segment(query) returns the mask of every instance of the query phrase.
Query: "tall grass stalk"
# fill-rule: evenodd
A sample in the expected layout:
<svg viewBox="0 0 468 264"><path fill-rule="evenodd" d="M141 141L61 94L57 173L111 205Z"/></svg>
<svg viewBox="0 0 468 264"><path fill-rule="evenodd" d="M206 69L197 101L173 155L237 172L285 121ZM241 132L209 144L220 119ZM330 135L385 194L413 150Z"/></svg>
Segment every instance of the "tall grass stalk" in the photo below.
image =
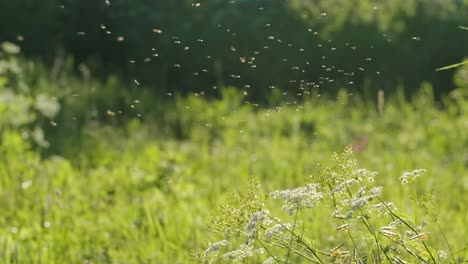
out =
<svg viewBox="0 0 468 264"><path fill-rule="evenodd" d="M262 258L262 252L268 252L268 257L264 263L339 263L391 263L444 263L449 260L441 254L436 255L437 250L427 241L431 233L426 224L426 217L431 211L412 217L406 216L405 212L398 209L394 203L385 200L382 187L375 185L374 178L377 173L358 168L350 146L342 154L333 156L331 165L325 168L318 176L307 179L307 185L293 189L270 192L269 198L284 200L281 210L274 204L267 207L268 201L263 203L259 211L235 211L246 217L243 222L247 224L247 233L242 225L232 226L233 230L224 230L231 245L241 242L243 236L247 236L247 241L242 243L240 248L230 247L224 254L217 251L209 251L210 254L198 259L201 263L228 262L251 262L258 263ZM320 221L322 230L331 230L330 226L339 226L334 229L339 233L347 233L347 237L331 233L327 234L334 242L323 241L324 233L314 238L313 227L315 221ZM418 169L411 172L405 172L400 178L403 186L409 182L415 183L426 171ZM313 219L319 211L323 218L325 210L332 217L328 219ZM452 250L447 242L451 261L456 261ZM243 255L238 250L244 250L244 245L252 246ZM423 223L416 225L420 219L424 219ZM222 223L223 219L218 217L218 223ZM235 252L237 257L233 258L231 252ZM328 251L327 246L335 244ZM420 196L420 202L430 202L423 200ZM291 221L281 220L283 217ZM436 223L440 232L441 227ZM211 226L215 230L221 230Z"/></svg>

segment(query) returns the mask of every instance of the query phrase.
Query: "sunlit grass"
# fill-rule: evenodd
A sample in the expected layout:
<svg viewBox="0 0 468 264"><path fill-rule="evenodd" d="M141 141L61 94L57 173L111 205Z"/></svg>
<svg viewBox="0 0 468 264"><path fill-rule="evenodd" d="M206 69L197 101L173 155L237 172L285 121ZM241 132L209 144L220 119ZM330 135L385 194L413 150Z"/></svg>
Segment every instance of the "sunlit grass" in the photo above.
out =
<svg viewBox="0 0 468 264"><path fill-rule="evenodd" d="M438 221L457 257L463 258L466 245L467 183L468 119L468 104L462 90L454 91L443 107L437 107L430 89L426 86L414 100L408 101L397 97L387 98L379 108L343 91L337 99L314 96L300 104L282 104L269 108L260 108L244 103L237 93L228 91L223 99L209 101L200 97L179 98L162 119L136 119L120 127L85 126L79 149L68 149L66 157L41 157L21 134L20 130L5 129L1 132L0 149L0 190L2 214L0 218L0 260L6 263L190 263L195 251L205 249L210 242L222 239L205 226L216 205L231 192L245 192L250 175L258 178L266 192L303 185L307 179L318 175L333 152L339 152L351 144L360 167L379 172L375 183L385 188L381 198L397 203L401 210L416 220L421 211L406 200L412 195L430 188L438 199ZM333 249L337 241L331 241L327 235L329 214L319 210L310 221L310 229L318 231L314 237L325 248ZM404 171L409 171L422 167L428 171L413 189L402 188L398 176ZM427 243L448 252L447 246L440 234L436 233L428 237Z"/></svg>

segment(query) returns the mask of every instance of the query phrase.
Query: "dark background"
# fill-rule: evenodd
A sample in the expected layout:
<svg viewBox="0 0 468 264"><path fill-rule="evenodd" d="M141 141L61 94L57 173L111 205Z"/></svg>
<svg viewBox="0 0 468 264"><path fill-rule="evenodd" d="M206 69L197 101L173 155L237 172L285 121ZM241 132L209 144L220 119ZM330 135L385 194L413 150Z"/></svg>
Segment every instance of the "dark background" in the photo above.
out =
<svg viewBox="0 0 468 264"><path fill-rule="evenodd" d="M173 93L202 92L207 95L217 95L218 91L211 88L215 85L232 85L247 91L250 99L261 102L272 86L279 87L291 97L302 96L303 92L315 89L323 93L335 93L340 87L374 97L378 90L393 91L398 87L404 87L409 96L417 90L423 81L430 81L437 95L445 94L453 88L452 71L435 72L436 68L461 61L468 53L468 31L461 28L468 25L468 1L451 0L441 1L412 0L373 1L351 0L289 0L202 0L197 2L182 0L108 0L42 0L0 0L0 41L11 41L20 45L26 57L39 59L51 65L58 56L73 55L76 66L83 62L90 66L93 75L103 78L110 74L116 74L123 80L135 84L134 80L156 93Z"/></svg>

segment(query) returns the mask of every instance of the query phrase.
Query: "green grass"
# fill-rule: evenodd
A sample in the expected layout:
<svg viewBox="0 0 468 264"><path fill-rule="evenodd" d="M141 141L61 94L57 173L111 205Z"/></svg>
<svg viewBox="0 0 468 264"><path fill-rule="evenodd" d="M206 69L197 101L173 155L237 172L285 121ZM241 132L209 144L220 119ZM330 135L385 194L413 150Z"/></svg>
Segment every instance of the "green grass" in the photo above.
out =
<svg viewBox="0 0 468 264"><path fill-rule="evenodd" d="M413 100L407 101L401 91L386 99L381 93L377 102L341 91L335 99L312 92L300 102L282 102L271 95L269 108L246 102L243 94L232 88L224 88L220 99L209 100L197 95L156 100L147 94L129 91L113 77L104 84L93 80L72 78L64 69L52 74L38 64L25 63L10 54L0 54L0 231L0 263L191 263L195 261L192 257L205 250L211 243L226 238L206 225L218 208L235 200L231 194L245 193L252 177L258 179L265 194L277 190L294 188L323 178L323 169L330 165L329 157L351 145L359 167L379 172L374 184L385 187L381 198L395 203L401 212L417 224L429 217L409 200L430 190L438 197L437 219L444 232L434 225L427 227L431 232L426 243L432 247L449 251L444 235L450 244L457 259L466 261L468 205L468 96L465 89L459 88L438 102L434 100L431 87L425 84ZM327 210L316 210L307 225L312 238L323 248L334 248L340 238L329 233L335 227ZM425 168L428 172L411 188L402 188L399 178L402 172ZM280 213L279 206L267 200L275 213Z"/></svg>
<svg viewBox="0 0 468 264"><path fill-rule="evenodd" d="M411 102L395 96L380 107L380 113L373 103L364 103L359 97L342 92L337 100L313 95L302 104L284 104L269 108L259 108L246 103L234 92L226 92L224 99L208 101L198 96L177 99L171 111L159 118L143 117L143 122L136 119L123 126L85 126L79 149L67 149L65 157L52 156L42 158L21 135L20 129L4 129L0 134L0 263L190 263L195 252L206 248L211 243L222 238L204 226L217 204L230 192L244 192L249 176L257 176L266 192L303 185L307 178L317 175L332 153L341 151L352 143L360 167L379 172L375 182L384 187L383 197L394 202L408 215L417 218L420 212L408 203L411 192L401 186L398 178L402 172L422 168L429 172L415 186L417 193L429 187L439 198L438 220L455 252L467 246L468 162L468 102L461 89L453 92L442 107L437 107L428 86ZM323 235L329 215L314 215L310 228ZM429 238L428 244L448 250L439 233L435 232ZM321 244L330 248L337 244L333 238L321 237ZM466 260L466 253L458 251L457 256Z"/></svg>

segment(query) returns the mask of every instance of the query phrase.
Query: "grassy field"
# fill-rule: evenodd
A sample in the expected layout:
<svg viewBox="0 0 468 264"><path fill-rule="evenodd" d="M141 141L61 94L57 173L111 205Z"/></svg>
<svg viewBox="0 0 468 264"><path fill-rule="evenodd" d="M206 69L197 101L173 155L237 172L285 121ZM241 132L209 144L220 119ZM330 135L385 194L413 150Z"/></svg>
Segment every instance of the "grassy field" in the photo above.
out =
<svg viewBox="0 0 468 264"><path fill-rule="evenodd" d="M191 263L198 250L203 252L211 243L225 238L206 225L217 204L228 199L230 192L246 192L250 175L258 178L265 192L300 186L317 176L333 154L351 145L359 167L379 172L374 181L384 188L382 197L393 202L417 224L429 217L409 203L411 196L430 188L438 198L437 218L457 258L466 260L468 205L468 101L462 89L457 90L445 99L443 105L434 101L430 87L423 87L419 96L409 102L399 95L376 103L366 103L356 96L343 92L333 99L312 95L301 104L285 103L269 108L260 108L244 102L241 95L227 88L223 99L207 101L198 95L174 99L171 110L160 116L134 119L119 126L88 124L83 128L80 148L68 149L65 156L42 156L35 150L20 129L10 129L5 125L0 135L0 210L0 258L2 263ZM322 248L333 248L340 238L326 230L337 227L328 214L321 214L319 210L310 221L309 230ZM424 168L428 172L409 189L402 186L399 179L403 172ZM428 225L428 244L437 249L450 250L435 225ZM0 105L4 115L14 108L3 101Z"/></svg>

